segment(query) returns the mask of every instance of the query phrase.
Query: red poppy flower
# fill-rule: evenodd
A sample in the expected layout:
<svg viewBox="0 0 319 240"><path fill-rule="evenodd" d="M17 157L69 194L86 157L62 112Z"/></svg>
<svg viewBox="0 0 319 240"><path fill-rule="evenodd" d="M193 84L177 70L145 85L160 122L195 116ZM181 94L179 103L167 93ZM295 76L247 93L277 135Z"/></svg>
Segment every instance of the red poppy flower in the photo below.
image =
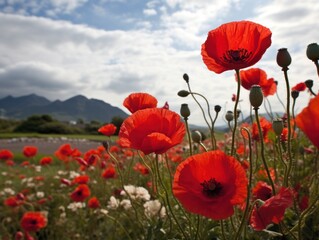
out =
<svg viewBox="0 0 319 240"><path fill-rule="evenodd" d="M119 153L120 152L120 148L118 146L114 145L112 145L111 147L110 145L109 151L112 153Z"/></svg>
<svg viewBox="0 0 319 240"><path fill-rule="evenodd" d="M144 165L138 162L137 162L133 168L134 170L142 174L142 175L146 175L149 174L149 169Z"/></svg>
<svg viewBox="0 0 319 240"><path fill-rule="evenodd" d="M227 218L234 214L233 206L243 203L247 195L247 185L248 183L245 171L240 164L239 161L219 150L216 150L191 156L184 161L177 167L173 183L173 192L176 197L188 211L216 220Z"/></svg>
<svg viewBox="0 0 319 240"><path fill-rule="evenodd" d="M291 91L295 90L300 92L306 90L307 88L306 84L303 82L301 82L297 84L293 87L292 88L291 90L293 90Z"/></svg>
<svg viewBox="0 0 319 240"><path fill-rule="evenodd" d="M135 113L136 111L148 108L156 108L157 106L157 99L151 95L146 93L132 93L126 98L125 99L123 103L123 106L127 108L131 113Z"/></svg>
<svg viewBox="0 0 319 240"><path fill-rule="evenodd" d="M116 171L114 166L112 165L108 166L104 171L103 170L102 177L106 179L113 178L115 177Z"/></svg>
<svg viewBox="0 0 319 240"><path fill-rule="evenodd" d="M24 146L23 151L23 155L26 157L34 157L37 153L38 150L37 147L33 146Z"/></svg>
<svg viewBox="0 0 319 240"><path fill-rule="evenodd" d="M253 65L259 61L267 49L271 44L271 31L267 28L254 22L246 21L241 21L237 22L232 22L224 24L209 32L207 39L202 46L201 52L203 60L209 70L213 71L216 73L221 73L228 70L239 70Z"/></svg>
<svg viewBox="0 0 319 240"><path fill-rule="evenodd" d="M61 145L54 153L57 158L63 161L67 162L71 160L73 158L71 157L76 157L81 155L81 153L76 149L72 149L70 144L68 143Z"/></svg>
<svg viewBox="0 0 319 240"><path fill-rule="evenodd" d="M302 112L297 115L295 120L297 125L307 136L314 145L318 148L319 148L319 134L318 136L319 128L319 120L318 122L319 116L319 107L318 109L319 103L319 95L317 95L317 96L310 100L310 101L307 107L302 110Z"/></svg>
<svg viewBox="0 0 319 240"><path fill-rule="evenodd" d="M265 201L271 197L272 195L272 188L267 183L263 181L259 181L256 185L252 190L254 200L259 199L263 201Z"/></svg>
<svg viewBox="0 0 319 240"><path fill-rule="evenodd" d="M43 228L47 225L47 220L45 216L40 212L25 212L20 222L21 227L27 232L36 232Z"/></svg>
<svg viewBox="0 0 319 240"><path fill-rule="evenodd" d="M76 176L72 181L73 184L86 184L88 183L90 179L88 175L79 175L81 176Z"/></svg>
<svg viewBox="0 0 319 240"><path fill-rule="evenodd" d="M159 154L166 152L167 150L183 141L186 130L184 124L180 119L180 116L176 113L166 109L155 108L151 108L138 111L126 119L122 124L119 135L120 141L120 145L123 147L127 147L142 151L145 154L149 154L153 152Z"/></svg>
<svg viewBox="0 0 319 240"><path fill-rule="evenodd" d="M114 124L110 123L111 124L107 124L99 128L98 131L99 132L106 136L110 136L114 135L114 132L115 134L117 128Z"/></svg>
<svg viewBox="0 0 319 240"><path fill-rule="evenodd" d="M88 202L88 207L90 208L95 208L93 209L98 208L100 207L100 201L96 198L98 197L93 197L91 198L90 198Z"/></svg>
<svg viewBox="0 0 319 240"><path fill-rule="evenodd" d="M40 160L40 165L45 166L43 165L48 165L52 163L53 159L52 157L46 156L47 157L42 157Z"/></svg>
<svg viewBox="0 0 319 240"><path fill-rule="evenodd" d="M253 85L259 85L263 91L263 95L266 97L270 95L274 95L275 94L277 89L277 85L274 80L273 78L267 79L267 75L265 71L259 68L251 68L247 70L241 70L240 73L241 84L245 89L250 90Z"/></svg>
<svg viewBox="0 0 319 240"><path fill-rule="evenodd" d="M70 196L72 200L76 202L80 202L84 201L87 197L89 197L91 193L89 187L85 184L81 184L76 187L76 188L71 194Z"/></svg>
<svg viewBox="0 0 319 240"><path fill-rule="evenodd" d="M12 196L7 198L4 200L4 205L11 207L16 207L22 205L23 205L24 201L24 200L19 198L16 196Z"/></svg>
<svg viewBox="0 0 319 240"><path fill-rule="evenodd" d="M1 149L3 150L0 150L0 159L2 160L6 160L13 159L14 155L13 154L10 150L5 149Z"/></svg>
<svg viewBox="0 0 319 240"><path fill-rule="evenodd" d="M281 188L280 192L276 195L272 197L265 201L263 205L259 207L254 206L250 220L251 225L255 230L260 231L264 229L266 229L269 224L273 223L277 224L283 219L285 211L288 207L292 206L293 202L293 193L290 189L286 188Z"/></svg>
<svg viewBox="0 0 319 240"><path fill-rule="evenodd" d="M268 133L272 128L272 124L266 118L262 117L259 120L261 127L262 134L263 136L263 140L266 142L268 142ZM258 141L260 140L259 136L259 132L257 123L254 123L252 127L252 139L256 141Z"/></svg>

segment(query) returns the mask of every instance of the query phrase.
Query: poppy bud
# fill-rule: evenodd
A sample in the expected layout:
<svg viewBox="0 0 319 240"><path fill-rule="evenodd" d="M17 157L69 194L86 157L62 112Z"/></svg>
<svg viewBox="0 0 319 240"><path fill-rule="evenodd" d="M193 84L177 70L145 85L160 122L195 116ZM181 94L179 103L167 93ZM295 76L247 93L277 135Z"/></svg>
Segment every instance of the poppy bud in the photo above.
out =
<svg viewBox="0 0 319 240"><path fill-rule="evenodd" d="M202 140L202 135L200 131L196 130L194 131L192 131L191 136L193 141L197 143L200 143Z"/></svg>
<svg viewBox="0 0 319 240"><path fill-rule="evenodd" d="M261 104L262 104L263 100L263 94L260 86L258 85L253 85L250 90L249 98L250 100L251 105L255 108L253 109L258 109Z"/></svg>
<svg viewBox="0 0 319 240"><path fill-rule="evenodd" d="M294 99L298 98L299 94L299 91L295 90L293 90L292 92L291 90L291 95L293 99Z"/></svg>
<svg viewBox="0 0 319 240"><path fill-rule="evenodd" d="M188 104L185 104L185 103L181 105L180 113L183 118L184 116L184 119L187 119L190 115L190 110L188 106Z"/></svg>
<svg viewBox="0 0 319 240"><path fill-rule="evenodd" d="M215 105L214 108L215 112L217 113L221 111L221 106L219 105Z"/></svg>
<svg viewBox="0 0 319 240"><path fill-rule="evenodd" d="M188 74L184 73L186 74L183 74L183 78L186 82L187 84L189 82L189 78Z"/></svg>
<svg viewBox="0 0 319 240"><path fill-rule="evenodd" d="M284 68L287 68L291 63L292 60L290 55L287 49L288 48L282 48L278 50L277 56L276 61L277 59L277 63L280 67Z"/></svg>
<svg viewBox="0 0 319 240"><path fill-rule="evenodd" d="M310 89L313 87L313 80L309 79L304 82L307 88Z"/></svg>
<svg viewBox="0 0 319 240"><path fill-rule="evenodd" d="M108 151L109 145L110 144L106 141L103 141L102 144L106 151Z"/></svg>
<svg viewBox="0 0 319 240"><path fill-rule="evenodd" d="M24 239L24 235L23 232L19 231L17 232L16 232L15 236L15 240L23 240Z"/></svg>
<svg viewBox="0 0 319 240"><path fill-rule="evenodd" d="M273 119L272 127L274 131L277 136L280 136L283 130L284 126L282 119L275 119L274 121Z"/></svg>
<svg viewBox="0 0 319 240"><path fill-rule="evenodd" d="M186 97L191 93L189 91L185 90L181 90L178 92L178 96L182 97Z"/></svg>
<svg viewBox="0 0 319 240"><path fill-rule="evenodd" d="M319 59L319 45L316 43L312 43L307 46L306 54L309 59L313 61L318 61Z"/></svg>
<svg viewBox="0 0 319 240"><path fill-rule="evenodd" d="M234 119L234 115L232 111L227 111L226 115L225 116L226 120L229 122L233 120Z"/></svg>

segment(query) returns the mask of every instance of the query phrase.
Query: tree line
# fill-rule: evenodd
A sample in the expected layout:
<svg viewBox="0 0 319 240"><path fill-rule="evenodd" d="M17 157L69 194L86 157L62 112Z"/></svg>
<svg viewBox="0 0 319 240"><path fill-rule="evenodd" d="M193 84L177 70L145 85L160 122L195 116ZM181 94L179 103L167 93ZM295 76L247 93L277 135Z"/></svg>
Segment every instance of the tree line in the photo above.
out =
<svg viewBox="0 0 319 240"><path fill-rule="evenodd" d="M98 129L108 123L103 123L96 121L85 122L81 119L76 120L78 121L66 122L60 121L55 119L51 116L47 114L41 115L33 115L24 120L6 119L0 119L0 133L8 133L12 132L17 133L34 133L57 134L98 134ZM124 120L123 118L115 116L112 119L110 123L114 124L117 128L117 132L115 134L117 135L120 127Z"/></svg>

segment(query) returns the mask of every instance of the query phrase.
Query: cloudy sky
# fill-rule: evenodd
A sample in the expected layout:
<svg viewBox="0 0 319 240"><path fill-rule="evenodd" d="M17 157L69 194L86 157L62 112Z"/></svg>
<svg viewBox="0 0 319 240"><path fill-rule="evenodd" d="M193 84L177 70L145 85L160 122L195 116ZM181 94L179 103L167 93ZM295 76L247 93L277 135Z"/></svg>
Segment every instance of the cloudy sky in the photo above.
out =
<svg viewBox="0 0 319 240"><path fill-rule="evenodd" d="M133 92L148 92L157 98L160 106L167 101L171 109L178 112L182 103L188 103L191 110L190 123L204 125L204 121L198 108L190 97L182 98L177 96L177 91L188 88L182 77L184 73L188 73L193 91L200 93L207 97L212 107L217 104L221 105L224 111L233 109L232 95L236 90L236 83L233 70L218 75L208 70L202 61L200 52L201 44L206 40L207 32L226 22L242 20L250 20L270 28L272 32L272 44L260 62L253 66L265 69L269 78L273 77L279 82L278 94L285 103L286 93L283 75L275 60L278 48L288 48L293 61L288 72L291 86L307 79L313 79L315 92L319 88L318 79L314 65L305 55L307 45L314 42L319 42L318 20L319 0L292 1L287 0L149 0L0 0L0 99L9 95L17 97L34 93L52 100L65 100L80 93L89 98L97 98L126 110L122 105L124 98ZM246 115L249 111L248 90L242 89L240 108ZM273 111L284 111L276 95L272 96L268 98ZM299 112L308 102L309 96L305 91L297 103L296 108ZM219 119L218 123L223 124L223 120Z"/></svg>

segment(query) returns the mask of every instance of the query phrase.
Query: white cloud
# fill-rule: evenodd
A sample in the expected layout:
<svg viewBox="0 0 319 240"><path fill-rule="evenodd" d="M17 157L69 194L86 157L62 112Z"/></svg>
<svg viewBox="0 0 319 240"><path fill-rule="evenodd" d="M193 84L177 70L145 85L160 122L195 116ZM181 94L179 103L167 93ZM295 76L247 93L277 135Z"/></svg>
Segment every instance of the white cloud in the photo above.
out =
<svg viewBox="0 0 319 240"><path fill-rule="evenodd" d="M172 109L178 112L181 103L188 103L192 112L189 122L204 125L200 110L191 97L181 98L177 96L177 91L188 88L181 76L185 73L189 73L192 90L207 97L212 109L217 104L223 107L222 111L233 110L231 96L236 90L236 83L233 70L218 75L208 71L201 58L200 47L207 37L207 32L225 22L236 20L235 13L240 14L246 3L237 0L219 1L204 0L200 1L194 0L186 1L168 0L164 1L149 1L146 5L147 9L155 9L159 18L156 24L148 21L127 17L126 22L135 24L134 30L126 31L122 30L108 31L95 29L84 25L76 25L66 21L53 21L46 18L0 14L0 31L2 35L0 41L0 80L4 87L0 88L0 97L10 94L18 96L25 95L25 87L30 91L36 87L36 94L45 96L52 100L65 99L80 93L90 98L98 98L121 108L123 100L131 92L147 92L158 98L160 107L167 101ZM310 78L317 79L314 64L305 57L306 46L310 43L319 41L319 34L317 30L317 13L319 9L319 1L290 2L284 1L253 2L258 8L249 11L253 14L244 17L268 27L273 31L272 44L261 61L254 66L266 70L268 77L273 77L279 82L278 93L285 102L285 90L282 71L275 62L277 50L282 47L287 47L292 55L293 61L288 73L292 85ZM70 1L70 6L64 1L55 1L56 6L51 14L56 15L55 9L62 11L73 10L85 3L84 1ZM241 95L241 108L246 115L249 111L248 91L243 89ZM274 95L269 98L274 111L283 109ZM296 107L300 110L307 102L309 97L300 97ZM316 82L313 89L318 89ZM219 119L219 123L223 123L223 119ZM111 1L99 1L106 3ZM32 89L28 84L32 84ZM205 102L201 100L205 107Z"/></svg>
<svg viewBox="0 0 319 240"><path fill-rule="evenodd" d="M157 15L157 11L154 9L149 9L151 8L147 9L144 9L143 11L144 15L148 16L152 16Z"/></svg>

